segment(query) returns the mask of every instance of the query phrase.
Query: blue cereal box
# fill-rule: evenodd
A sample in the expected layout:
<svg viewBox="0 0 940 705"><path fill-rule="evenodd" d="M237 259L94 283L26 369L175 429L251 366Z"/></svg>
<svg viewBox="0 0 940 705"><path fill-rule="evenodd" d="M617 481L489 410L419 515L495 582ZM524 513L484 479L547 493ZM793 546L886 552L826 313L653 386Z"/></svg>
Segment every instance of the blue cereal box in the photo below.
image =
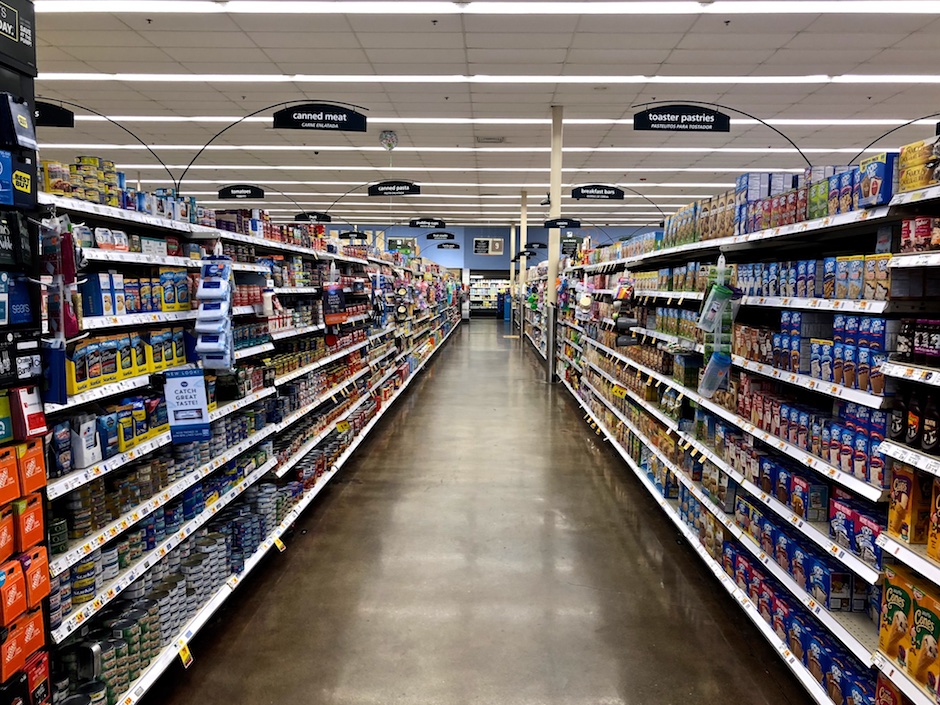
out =
<svg viewBox="0 0 940 705"><path fill-rule="evenodd" d="M888 204L893 195L898 173L898 152L884 152L859 162L858 170L859 178L859 197L858 204L860 208L864 208Z"/></svg>
<svg viewBox="0 0 940 705"><path fill-rule="evenodd" d="M810 372L810 376L816 379L821 379L822 359L822 349L823 341L819 339L811 339Z"/></svg>
<svg viewBox="0 0 940 705"><path fill-rule="evenodd" d="M844 314L836 313L833 318L833 340L838 343L845 343L846 316Z"/></svg>
<svg viewBox="0 0 940 705"><path fill-rule="evenodd" d="M853 208L854 198L853 194L854 190L854 186L855 170L841 173L839 176L839 212L840 214L852 212Z"/></svg>
<svg viewBox="0 0 940 705"><path fill-rule="evenodd" d="M866 316L859 318L858 331L858 339L856 345L870 347L872 318Z"/></svg>
<svg viewBox="0 0 940 705"><path fill-rule="evenodd" d="M834 354L833 350L834 346L834 342L829 340L823 340L821 348L821 380L832 383L833 379Z"/></svg>
<svg viewBox="0 0 940 705"><path fill-rule="evenodd" d="M844 320L844 328L843 343L854 345L859 345L859 331L860 321L858 316L846 316Z"/></svg>
<svg viewBox="0 0 940 705"><path fill-rule="evenodd" d="M802 333L802 311L793 311L791 314L790 333L794 336L800 336Z"/></svg>
<svg viewBox="0 0 940 705"><path fill-rule="evenodd" d="M864 481L867 481L869 474L869 470L868 466L869 462L870 440L868 431L864 429L859 429L855 432L853 456L853 474Z"/></svg>
<svg viewBox="0 0 940 705"><path fill-rule="evenodd" d="M823 259L823 271L822 294L823 298L829 299L836 298L836 294L837 258L833 257L828 257Z"/></svg>

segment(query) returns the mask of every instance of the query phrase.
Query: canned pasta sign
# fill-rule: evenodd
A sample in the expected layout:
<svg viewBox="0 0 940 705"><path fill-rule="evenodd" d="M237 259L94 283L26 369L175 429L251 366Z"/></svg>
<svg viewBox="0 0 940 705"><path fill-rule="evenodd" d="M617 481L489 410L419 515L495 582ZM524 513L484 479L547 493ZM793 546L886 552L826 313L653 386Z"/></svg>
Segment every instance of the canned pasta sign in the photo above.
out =
<svg viewBox="0 0 940 705"><path fill-rule="evenodd" d="M170 370L165 373L166 380L164 390L170 427L172 443L179 444L200 441L207 441L211 439L209 411L203 370L198 369L190 370Z"/></svg>

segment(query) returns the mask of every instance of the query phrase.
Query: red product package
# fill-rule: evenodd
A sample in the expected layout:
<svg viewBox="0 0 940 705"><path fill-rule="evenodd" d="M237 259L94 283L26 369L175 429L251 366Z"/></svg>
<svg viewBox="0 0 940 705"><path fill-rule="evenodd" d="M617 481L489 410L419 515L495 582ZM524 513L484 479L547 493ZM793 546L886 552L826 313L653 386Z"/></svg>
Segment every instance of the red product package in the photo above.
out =
<svg viewBox="0 0 940 705"><path fill-rule="evenodd" d="M27 659L24 666L24 670L28 678L28 686L30 698L30 705L48 705L51 701L51 696L49 662L49 655L45 652L37 652Z"/></svg>

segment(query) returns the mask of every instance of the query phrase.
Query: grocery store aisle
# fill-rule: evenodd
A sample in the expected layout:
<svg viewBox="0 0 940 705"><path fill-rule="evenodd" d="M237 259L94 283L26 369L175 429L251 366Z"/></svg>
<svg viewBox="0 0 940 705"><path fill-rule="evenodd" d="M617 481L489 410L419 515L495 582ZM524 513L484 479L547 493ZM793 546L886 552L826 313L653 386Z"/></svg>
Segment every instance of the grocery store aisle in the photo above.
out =
<svg viewBox="0 0 940 705"><path fill-rule="evenodd" d="M562 387L547 390L534 354L509 338L502 322L476 321L461 328L340 475L302 519L283 553L274 552L192 644L195 661L189 672L168 673L145 702L155 705L253 705L275 703L314 705L513 705L796 704L809 700L749 622L726 597L622 462L589 431Z"/></svg>

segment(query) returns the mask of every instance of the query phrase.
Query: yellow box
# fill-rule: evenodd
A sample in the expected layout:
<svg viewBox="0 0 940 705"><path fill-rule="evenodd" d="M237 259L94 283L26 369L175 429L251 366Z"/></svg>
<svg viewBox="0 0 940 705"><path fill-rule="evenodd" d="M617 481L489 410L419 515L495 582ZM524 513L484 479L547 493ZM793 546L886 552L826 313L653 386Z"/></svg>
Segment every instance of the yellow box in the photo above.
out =
<svg viewBox="0 0 940 705"><path fill-rule="evenodd" d="M940 137L934 136L901 147L898 161L900 170L903 170L922 165L935 159L940 158Z"/></svg>
<svg viewBox="0 0 940 705"><path fill-rule="evenodd" d="M920 165L900 170L898 178L898 193L903 193L913 191L940 183L936 168L927 164Z"/></svg>
<svg viewBox="0 0 940 705"><path fill-rule="evenodd" d="M118 380L124 380L136 376L136 368L134 362L134 351L131 345L131 337L127 334L116 336L118 351Z"/></svg>
<svg viewBox="0 0 940 705"><path fill-rule="evenodd" d="M940 647L940 602L936 598L935 588L931 586L926 589L921 586L930 585L918 579L912 589L913 601L910 623L911 643L907 667L908 673L921 685L927 687L933 692L940 676Z"/></svg>
<svg viewBox="0 0 940 705"><path fill-rule="evenodd" d="M71 354L66 354L66 391L69 396L73 396L89 389L89 383L87 371L87 341L79 341L75 343Z"/></svg>
<svg viewBox="0 0 940 705"><path fill-rule="evenodd" d="M890 499L887 531L890 535L910 544L923 544L927 542L933 484L931 476L899 463L894 463L890 492Z"/></svg>
<svg viewBox="0 0 940 705"><path fill-rule="evenodd" d="M903 666L907 665L911 644L911 631L910 626L913 603L913 586L907 572L893 566L886 566L883 585L881 614L879 626L879 651Z"/></svg>

